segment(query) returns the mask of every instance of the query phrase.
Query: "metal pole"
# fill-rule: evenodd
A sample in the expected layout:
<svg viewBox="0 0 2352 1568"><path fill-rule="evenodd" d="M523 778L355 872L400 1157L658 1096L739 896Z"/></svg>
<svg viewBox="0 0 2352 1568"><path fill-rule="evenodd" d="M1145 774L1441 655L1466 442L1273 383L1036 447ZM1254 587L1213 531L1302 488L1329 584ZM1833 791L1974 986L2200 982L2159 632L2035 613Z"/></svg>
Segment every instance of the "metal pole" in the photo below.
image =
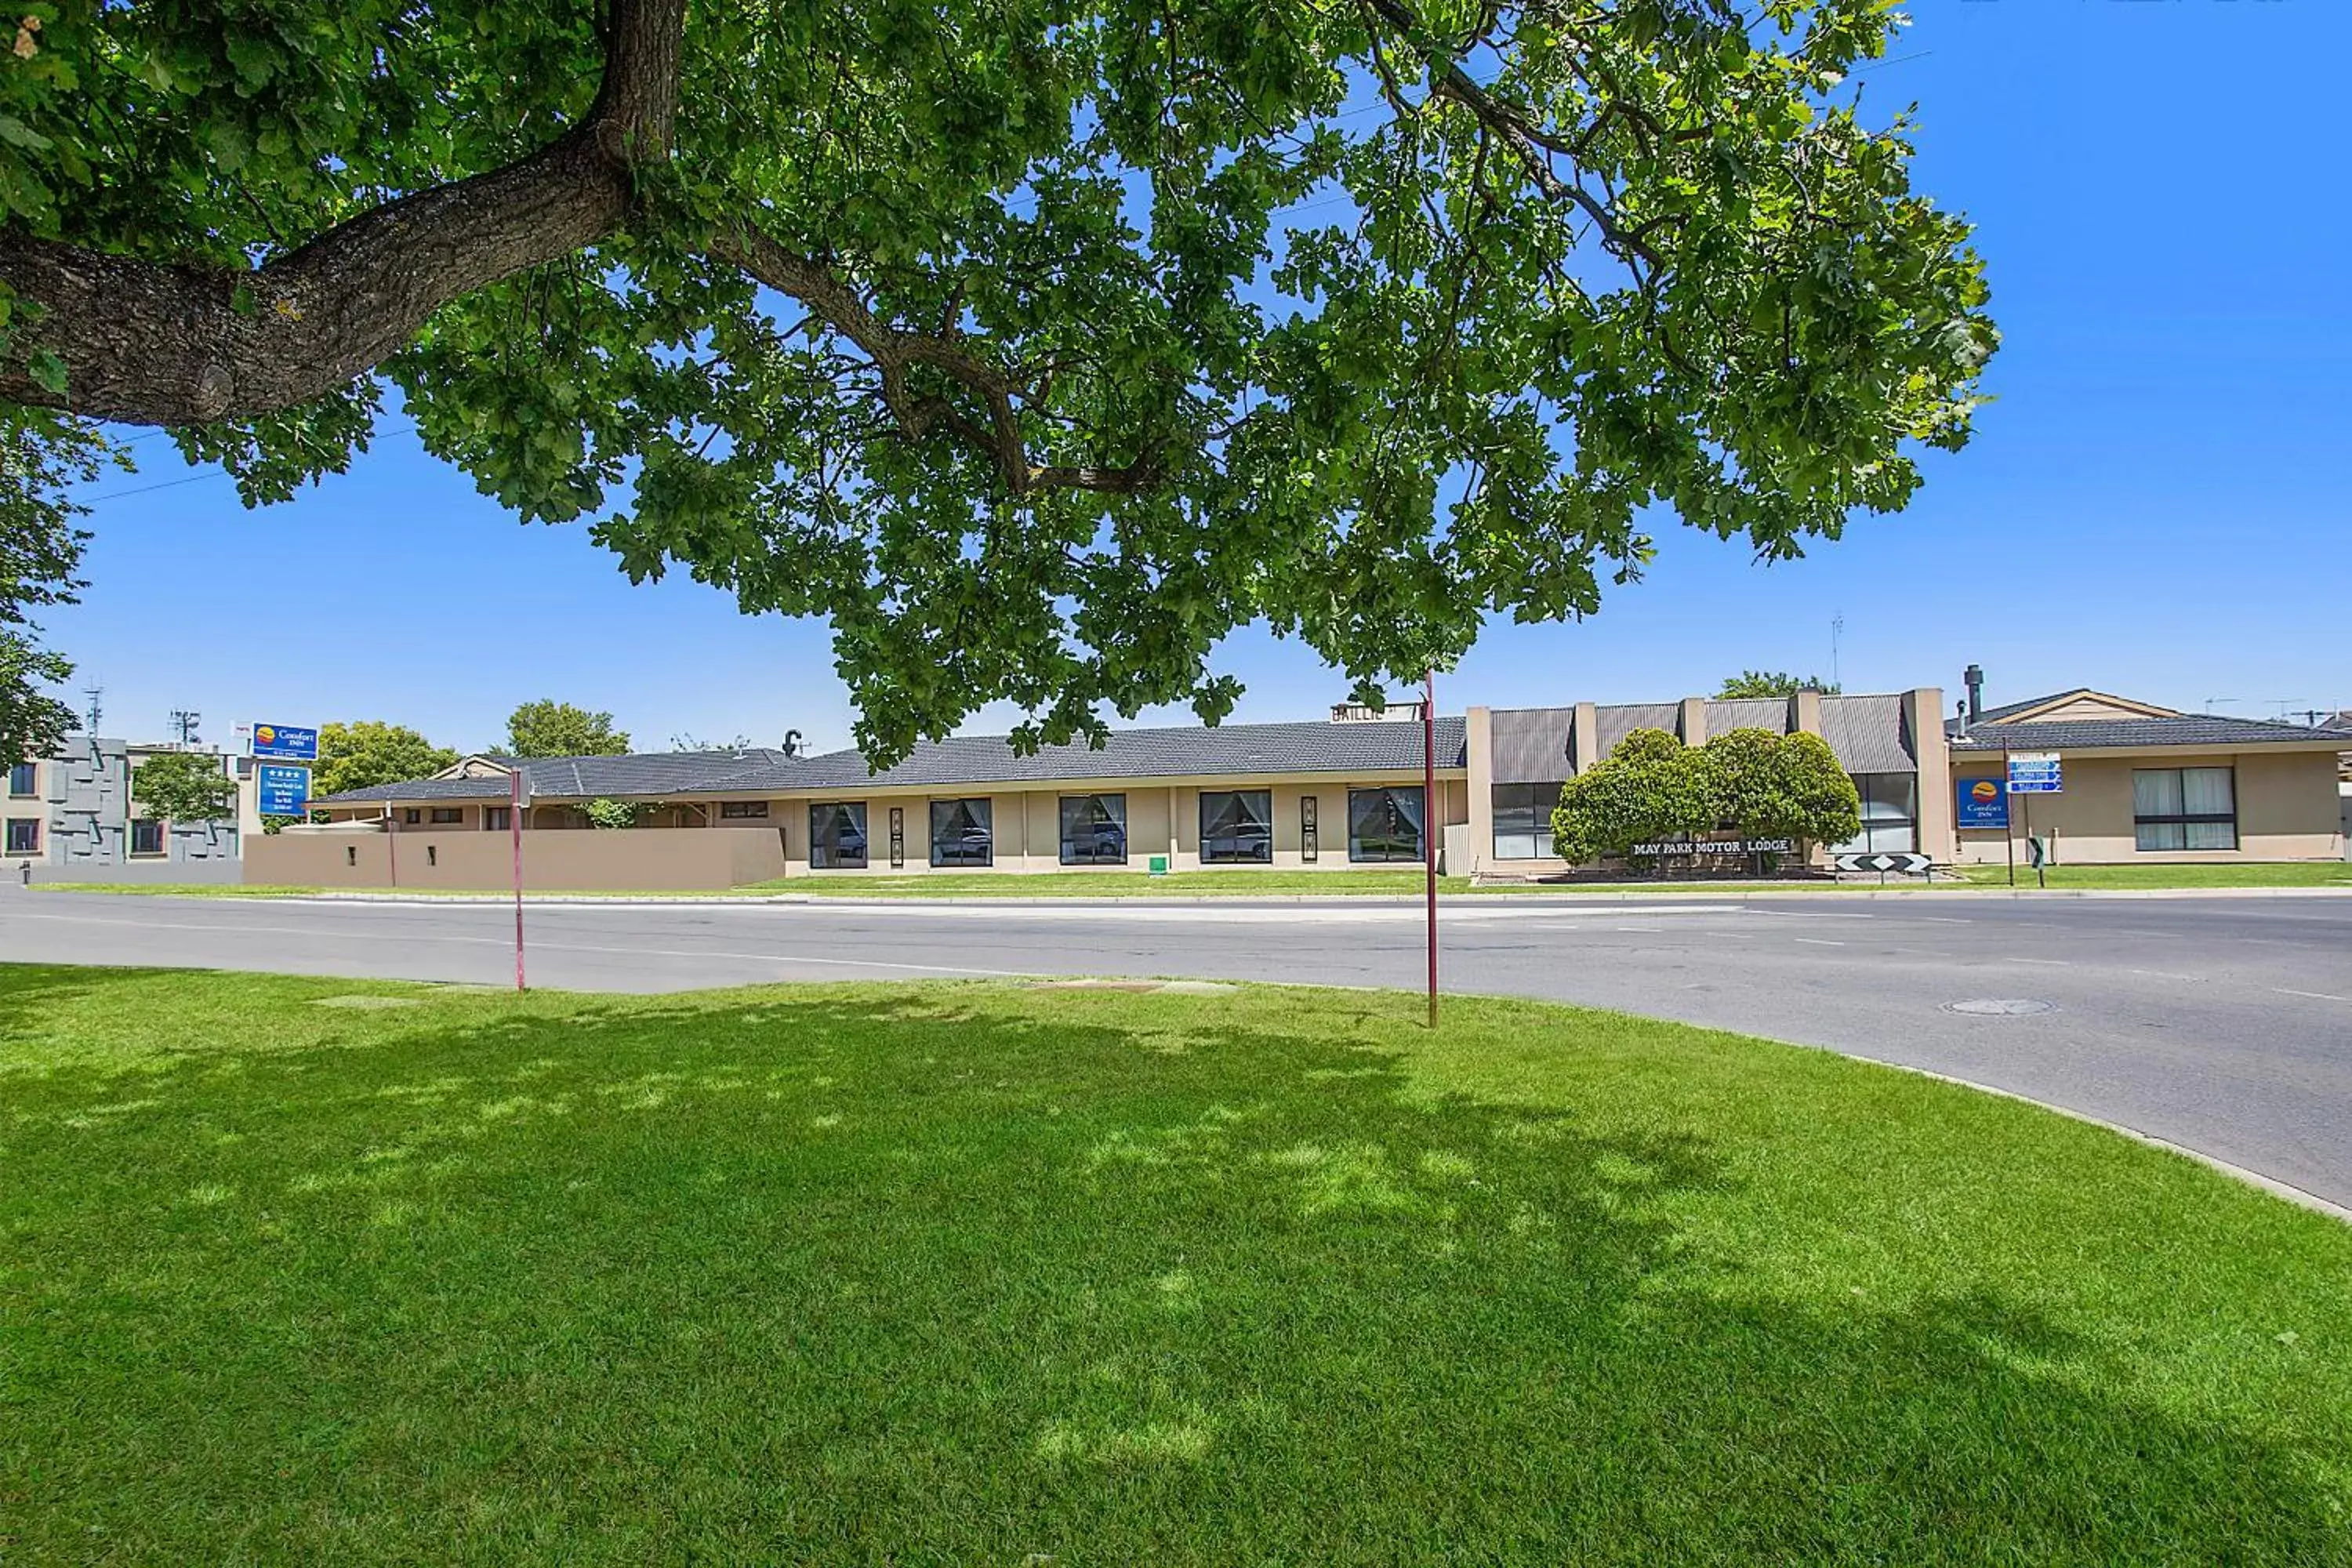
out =
<svg viewBox="0 0 2352 1568"><path fill-rule="evenodd" d="M1427 952L1427 994L1428 1026L1434 1030L1438 1021L1437 853L1436 837L1442 816L1437 807L1434 772L1433 707L1433 668L1424 669L1423 721L1424 737L1424 793L1423 829L1424 843Z"/></svg>
<svg viewBox="0 0 2352 1568"><path fill-rule="evenodd" d="M2004 746L2001 786L2004 809L2004 836L2008 864L2008 885L2012 888L2016 886L2015 865L2015 825L2008 819L2013 801L2013 795L2010 788L2011 768L2011 752Z"/></svg>
<svg viewBox="0 0 2352 1568"><path fill-rule="evenodd" d="M521 814L523 798L521 768L519 763L510 773L509 824L511 843L515 922L515 983L518 993L526 990L522 887Z"/></svg>
<svg viewBox="0 0 2352 1568"><path fill-rule="evenodd" d="M390 888L397 889L396 835L393 806L388 802L383 808L383 831L386 837Z"/></svg>
<svg viewBox="0 0 2352 1568"><path fill-rule="evenodd" d="M2042 856L2036 855L2034 867L2038 887L2046 889L2046 873ZM2032 837L2031 831L2031 793L2026 798L2023 815L2024 828L2030 846Z"/></svg>

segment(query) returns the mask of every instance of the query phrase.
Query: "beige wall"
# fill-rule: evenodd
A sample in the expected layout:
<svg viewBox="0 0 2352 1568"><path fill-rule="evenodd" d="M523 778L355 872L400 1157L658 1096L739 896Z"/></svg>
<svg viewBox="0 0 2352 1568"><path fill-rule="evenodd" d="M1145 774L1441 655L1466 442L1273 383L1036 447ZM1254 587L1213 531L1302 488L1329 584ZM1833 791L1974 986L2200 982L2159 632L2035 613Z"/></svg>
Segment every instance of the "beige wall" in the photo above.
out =
<svg viewBox="0 0 2352 1568"><path fill-rule="evenodd" d="M781 878L786 870L782 847L772 826L684 832L657 828L522 834L525 889L537 891L720 889ZM511 836L464 829L436 833L413 828L404 832L290 832L254 837L244 846L243 878L247 884L370 889L502 889L511 885Z"/></svg>
<svg viewBox="0 0 2352 1568"><path fill-rule="evenodd" d="M1997 830L1958 833L1960 860L1981 864L2005 862L2010 853L2007 838L2015 838L2017 861L2024 865L2028 822L2035 837L2054 837L2058 864L2205 863L2338 858L2344 851L2335 754L2328 752L2265 751L2235 752L2149 752L2106 755L2063 753L2063 789L2060 794L2012 797L2009 835ZM2239 837L2236 850L2139 851L2136 846L2131 775L2137 767L2234 767ZM1958 753L1951 758L1950 777L1999 776L2003 767L2000 753ZM1948 808L1953 786L1946 785Z"/></svg>
<svg viewBox="0 0 2352 1568"><path fill-rule="evenodd" d="M1373 868L1347 859L1346 805L1349 788L1421 784L1417 773L1355 779L1318 777L1204 782L1078 781L1030 790L1002 790L990 793L995 835L993 869L1003 872L1141 871L1154 855L1171 857L1171 870L1199 870L1199 795L1228 786L1270 792L1275 832L1275 869L1338 870ZM929 803L961 797L953 793L875 791L782 799L771 810L786 832L791 876L854 879L860 875L929 874ZM1059 803L1064 795L1123 794L1127 798L1129 857L1126 866L1062 866L1059 857ZM811 868L808 864L807 808L815 802L855 802L866 804L870 848L866 868ZM1437 782L1440 825L1466 823L1471 796L1459 770ZM1301 800L1310 795L1318 800L1318 858L1311 863L1303 859ZM888 865L888 810L894 805L905 810L905 865L895 869Z"/></svg>

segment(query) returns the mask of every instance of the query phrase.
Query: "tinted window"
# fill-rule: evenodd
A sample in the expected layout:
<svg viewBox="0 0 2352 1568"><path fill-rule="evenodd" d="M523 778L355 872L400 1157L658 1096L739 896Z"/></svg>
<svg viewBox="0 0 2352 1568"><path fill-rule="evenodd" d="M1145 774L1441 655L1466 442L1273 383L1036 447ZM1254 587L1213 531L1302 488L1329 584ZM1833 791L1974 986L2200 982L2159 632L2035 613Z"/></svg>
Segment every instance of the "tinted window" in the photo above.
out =
<svg viewBox="0 0 2352 1568"><path fill-rule="evenodd" d="M432 824L457 824L462 821L462 808L455 807L436 807L431 809L430 816Z"/></svg>
<svg viewBox="0 0 2352 1568"><path fill-rule="evenodd" d="M1349 790L1349 854L1351 861L1422 861L1423 858L1423 791L1418 786Z"/></svg>
<svg viewBox="0 0 2352 1568"><path fill-rule="evenodd" d="M769 814L769 802L762 801L739 801L722 802L720 808L721 819L746 820L766 819Z"/></svg>
<svg viewBox="0 0 2352 1568"><path fill-rule="evenodd" d="M930 863L935 867L987 867L992 864L992 802L987 797L934 801L930 803Z"/></svg>
<svg viewBox="0 0 2352 1568"><path fill-rule="evenodd" d="M1200 854L1202 864L1270 864L1273 858L1270 791L1214 792L1206 790L1200 795Z"/></svg>
<svg viewBox="0 0 2352 1568"><path fill-rule="evenodd" d="M1128 859L1127 800L1123 793L1062 796L1059 805L1060 863L1065 864L1124 864Z"/></svg>
<svg viewBox="0 0 2352 1568"><path fill-rule="evenodd" d="M1916 775L1906 772L1852 774L1859 799L1862 827L1856 837L1832 847L1832 852L1909 852L1916 849Z"/></svg>
<svg viewBox="0 0 2352 1568"><path fill-rule="evenodd" d="M5 822L5 852L13 854L31 854L38 851L40 822L36 818L11 818Z"/></svg>
<svg viewBox="0 0 2352 1568"><path fill-rule="evenodd" d="M813 868L864 868L868 865L867 809L864 802L814 804L810 806L810 842L809 863Z"/></svg>
<svg viewBox="0 0 2352 1568"><path fill-rule="evenodd" d="M160 821L153 819L138 819L131 822L131 852L134 855L161 855L163 851L163 827Z"/></svg>
<svg viewBox="0 0 2352 1568"><path fill-rule="evenodd" d="M2238 845L2232 768L2200 768L2134 770L2133 791L2137 848L2142 851L2235 849Z"/></svg>
<svg viewBox="0 0 2352 1568"><path fill-rule="evenodd" d="M35 795L37 787L37 764L30 763L21 763L10 765L8 793L14 796L27 796Z"/></svg>
<svg viewBox="0 0 2352 1568"><path fill-rule="evenodd" d="M1538 858L1555 855L1551 819L1564 786L1559 783L1496 784L1491 791L1493 856L1498 859Z"/></svg>

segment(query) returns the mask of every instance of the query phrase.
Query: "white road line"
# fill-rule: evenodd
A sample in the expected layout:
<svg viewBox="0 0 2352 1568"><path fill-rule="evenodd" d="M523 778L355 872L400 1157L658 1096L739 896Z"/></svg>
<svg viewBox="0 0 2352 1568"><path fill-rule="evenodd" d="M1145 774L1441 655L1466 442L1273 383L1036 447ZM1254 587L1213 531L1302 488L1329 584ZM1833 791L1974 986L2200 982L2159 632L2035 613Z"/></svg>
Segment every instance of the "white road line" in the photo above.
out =
<svg viewBox="0 0 2352 1568"><path fill-rule="evenodd" d="M2072 962L2067 961L2024 957L2013 957L2000 961L2016 963L2069 967L2073 966Z"/></svg>
<svg viewBox="0 0 2352 1568"><path fill-rule="evenodd" d="M1846 945L1845 942L1819 939L1810 939L1799 937L1792 939L1795 942L1812 945L1842 946Z"/></svg>
<svg viewBox="0 0 2352 1568"><path fill-rule="evenodd" d="M2272 988L2279 994L2308 998L2340 1002L2352 1003L2352 996L2340 995L2330 994L2316 993L2288 988Z"/></svg>
<svg viewBox="0 0 2352 1568"><path fill-rule="evenodd" d="M2135 968L2126 970L2128 973L2147 977L2161 978L2187 982L2199 982L2203 978L2198 975L2164 972L2151 971Z"/></svg>
<svg viewBox="0 0 2352 1568"><path fill-rule="evenodd" d="M1635 926L1621 925L1612 928L1613 931L1621 932L1648 932L1652 933L1663 931L1664 928L1650 926Z"/></svg>
<svg viewBox="0 0 2352 1568"><path fill-rule="evenodd" d="M1006 978L1032 978L1035 973L864 960L851 960L782 953L751 953L712 950L664 950L641 947L604 946L526 939L526 952L557 952L749 961ZM110 924L147 930L184 930L232 938L254 934L274 934L343 942L369 942L378 940L377 935L300 928L210 925L196 923L121 920L103 917L9 911L8 918L85 924ZM464 936L404 931L397 938L400 942L490 946L511 949L511 936Z"/></svg>
<svg viewBox="0 0 2352 1568"><path fill-rule="evenodd" d="M1969 918L1918 916L1921 921L1928 923L1975 923Z"/></svg>

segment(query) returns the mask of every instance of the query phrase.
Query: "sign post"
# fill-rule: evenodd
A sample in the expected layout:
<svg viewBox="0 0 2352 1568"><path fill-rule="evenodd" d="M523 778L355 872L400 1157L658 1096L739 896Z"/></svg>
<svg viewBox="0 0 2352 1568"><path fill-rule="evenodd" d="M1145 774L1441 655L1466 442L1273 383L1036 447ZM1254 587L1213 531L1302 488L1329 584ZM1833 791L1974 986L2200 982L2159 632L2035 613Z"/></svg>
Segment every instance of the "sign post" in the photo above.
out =
<svg viewBox="0 0 2352 1568"><path fill-rule="evenodd" d="M511 841L515 924L515 982L518 992L525 990L524 928L522 889L522 814L527 799L521 765L519 760L509 773L509 826Z"/></svg>
<svg viewBox="0 0 2352 1568"><path fill-rule="evenodd" d="M1434 773L1433 709L1433 668L1425 668L1423 710L1424 748L1424 791L1422 828L1424 847L1427 946L1428 1026L1433 1030L1438 1023L1437 851L1436 834L1441 816L1437 809Z"/></svg>
<svg viewBox="0 0 2352 1568"><path fill-rule="evenodd" d="M2029 852L2039 887L2046 889L2046 858L2039 843L2032 837L2031 802L2032 795L2063 793L2062 760L2059 752L2005 752L2007 794L2024 797L2021 808L2023 827L2029 841ZM2014 837L2011 837L2011 885L2015 885Z"/></svg>

